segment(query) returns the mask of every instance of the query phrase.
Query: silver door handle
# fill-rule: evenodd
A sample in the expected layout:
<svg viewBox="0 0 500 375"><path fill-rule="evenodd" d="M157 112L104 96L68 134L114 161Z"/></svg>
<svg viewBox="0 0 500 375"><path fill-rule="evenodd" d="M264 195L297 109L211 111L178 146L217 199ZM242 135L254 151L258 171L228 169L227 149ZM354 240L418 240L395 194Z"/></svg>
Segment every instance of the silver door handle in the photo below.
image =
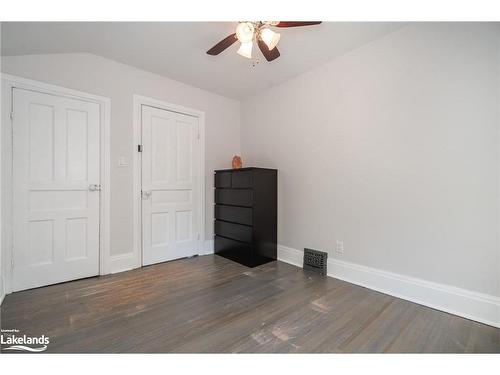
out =
<svg viewBox="0 0 500 375"><path fill-rule="evenodd" d="M142 191L142 199L146 200L150 198L149 197L151 196L151 191Z"/></svg>
<svg viewBox="0 0 500 375"><path fill-rule="evenodd" d="M101 190L101 186L98 184L91 184L88 189L90 190L88 191L99 191Z"/></svg>

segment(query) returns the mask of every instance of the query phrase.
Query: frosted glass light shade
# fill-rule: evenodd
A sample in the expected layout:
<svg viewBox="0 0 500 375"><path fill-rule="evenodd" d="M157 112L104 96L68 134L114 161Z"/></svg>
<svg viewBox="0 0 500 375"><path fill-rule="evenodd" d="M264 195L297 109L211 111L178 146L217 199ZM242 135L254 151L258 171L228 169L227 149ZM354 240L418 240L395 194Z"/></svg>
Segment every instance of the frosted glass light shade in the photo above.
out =
<svg viewBox="0 0 500 375"><path fill-rule="evenodd" d="M239 23L236 29L236 35L238 39L241 43L244 43L252 41L253 39L255 29L253 24L250 22L243 22Z"/></svg>
<svg viewBox="0 0 500 375"><path fill-rule="evenodd" d="M251 41L249 42L241 43L241 44L237 52L240 55L250 59L251 57L252 59L252 52L253 42Z"/></svg>
<svg viewBox="0 0 500 375"><path fill-rule="evenodd" d="M275 32L270 29L266 28L265 28L261 30L260 35L261 38L270 50L274 49L278 43L280 39L280 34Z"/></svg>

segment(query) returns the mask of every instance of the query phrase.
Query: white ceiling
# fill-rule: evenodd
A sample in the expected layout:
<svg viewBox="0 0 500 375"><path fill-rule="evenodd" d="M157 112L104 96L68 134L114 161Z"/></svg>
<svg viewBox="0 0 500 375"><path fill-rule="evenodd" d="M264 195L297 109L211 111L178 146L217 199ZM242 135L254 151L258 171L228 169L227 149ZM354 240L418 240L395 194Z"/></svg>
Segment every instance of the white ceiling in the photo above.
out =
<svg viewBox="0 0 500 375"><path fill-rule="evenodd" d="M252 61L236 54L237 42L218 56L209 56L205 52L216 43L234 31L236 23L226 22L163 22L157 23L135 22L69 22L65 23L45 22L3 22L1 34L2 40L2 56L32 54L88 52L152 72L229 97L240 99L254 94L263 89L277 84L402 27L403 23L342 23L324 22L318 26L278 29L282 35L278 47L282 56L272 62L267 62L255 46L254 55L260 62L252 68Z"/></svg>

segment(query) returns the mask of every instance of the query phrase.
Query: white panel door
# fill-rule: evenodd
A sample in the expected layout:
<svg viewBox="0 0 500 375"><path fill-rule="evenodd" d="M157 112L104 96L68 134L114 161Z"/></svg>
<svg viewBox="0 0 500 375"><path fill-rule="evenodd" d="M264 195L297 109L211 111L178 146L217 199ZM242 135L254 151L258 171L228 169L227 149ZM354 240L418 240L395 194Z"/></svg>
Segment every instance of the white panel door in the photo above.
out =
<svg viewBox="0 0 500 375"><path fill-rule="evenodd" d="M99 271L99 104L20 89L13 89L13 209L14 217L13 240L13 290L15 291L97 275Z"/></svg>
<svg viewBox="0 0 500 375"><path fill-rule="evenodd" d="M198 118L191 116L142 105L142 223L143 253L143 265L147 265L198 254L199 224L200 213L199 170Z"/></svg>

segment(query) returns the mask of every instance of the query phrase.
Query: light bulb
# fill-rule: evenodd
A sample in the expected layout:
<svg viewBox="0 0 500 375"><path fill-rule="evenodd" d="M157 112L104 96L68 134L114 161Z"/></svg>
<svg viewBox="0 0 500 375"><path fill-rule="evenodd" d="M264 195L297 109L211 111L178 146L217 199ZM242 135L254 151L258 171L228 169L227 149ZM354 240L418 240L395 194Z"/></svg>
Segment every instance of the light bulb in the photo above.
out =
<svg viewBox="0 0 500 375"><path fill-rule="evenodd" d="M240 23L239 23L236 29L236 35L238 39L241 43L244 43L249 42L253 40L254 32L255 31L254 26L251 22L242 22Z"/></svg>
<svg viewBox="0 0 500 375"><path fill-rule="evenodd" d="M246 42L242 43L237 52L240 55L250 59L252 58L252 51L253 43L251 40L250 42Z"/></svg>
<svg viewBox="0 0 500 375"><path fill-rule="evenodd" d="M269 50L271 50L275 48L278 43L280 39L280 34L275 32L270 29L266 28L265 28L260 31L260 36L261 38L267 46Z"/></svg>

